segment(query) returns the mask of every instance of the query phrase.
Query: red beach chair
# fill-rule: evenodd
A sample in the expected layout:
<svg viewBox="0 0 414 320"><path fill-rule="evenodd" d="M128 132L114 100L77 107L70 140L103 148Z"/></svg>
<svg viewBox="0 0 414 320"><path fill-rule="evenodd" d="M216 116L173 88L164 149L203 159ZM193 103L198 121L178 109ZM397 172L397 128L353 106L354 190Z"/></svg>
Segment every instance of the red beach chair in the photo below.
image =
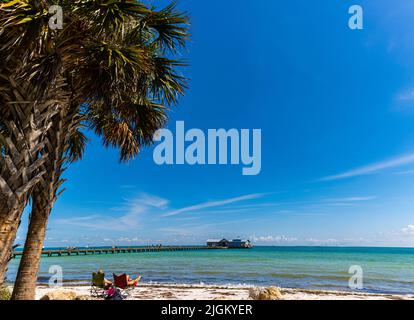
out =
<svg viewBox="0 0 414 320"><path fill-rule="evenodd" d="M138 285L138 281L134 281L134 283L133 285L129 285L128 282L128 277L125 273L120 275L116 275L115 272L113 275L114 281L113 285L117 288L121 290L124 295L129 295L130 291L131 291Z"/></svg>

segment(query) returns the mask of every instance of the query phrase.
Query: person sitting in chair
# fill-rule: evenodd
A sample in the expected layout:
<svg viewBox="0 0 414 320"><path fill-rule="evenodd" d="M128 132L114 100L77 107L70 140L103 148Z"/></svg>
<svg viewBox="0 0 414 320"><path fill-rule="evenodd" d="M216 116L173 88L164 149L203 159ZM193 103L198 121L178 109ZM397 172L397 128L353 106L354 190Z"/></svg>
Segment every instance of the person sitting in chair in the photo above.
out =
<svg viewBox="0 0 414 320"><path fill-rule="evenodd" d="M103 286L106 288L108 288L113 285L112 281L109 280L105 278L105 274L103 270L101 269L99 270L98 270L96 274L99 276L97 277L102 277L103 279Z"/></svg>
<svg viewBox="0 0 414 320"><path fill-rule="evenodd" d="M123 289L130 287L136 287L141 279L141 276L140 276L135 279L133 279L128 275L124 273L125 274L119 275L113 274L114 279L114 283L115 287L117 287Z"/></svg>
<svg viewBox="0 0 414 320"><path fill-rule="evenodd" d="M106 291L111 288L113 284L112 281L108 280L105 278L105 274L103 270L98 270L98 271L92 273L92 282L90 292L92 296L97 297L103 297L106 295Z"/></svg>
<svg viewBox="0 0 414 320"><path fill-rule="evenodd" d="M128 286L137 286L138 282L140 281L142 277L140 276L138 276L135 280L131 279L131 278L128 274L127 277L127 282Z"/></svg>

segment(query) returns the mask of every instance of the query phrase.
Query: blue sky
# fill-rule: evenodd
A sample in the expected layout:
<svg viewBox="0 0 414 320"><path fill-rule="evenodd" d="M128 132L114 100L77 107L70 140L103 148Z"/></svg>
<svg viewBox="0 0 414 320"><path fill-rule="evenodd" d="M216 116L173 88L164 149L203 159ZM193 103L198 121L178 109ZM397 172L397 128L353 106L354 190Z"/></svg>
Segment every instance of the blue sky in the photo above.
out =
<svg viewBox="0 0 414 320"><path fill-rule="evenodd" d="M67 172L66 190L56 204L48 230L46 245L127 245L156 243L201 244L208 238L225 237L249 237L258 245L321 245L414 246L414 24L414 3L410 1L358 1L304 0L282 1L212 0L207 3L200 1L181 1L180 8L190 11L192 19L192 41L182 55L192 65L184 74L190 78L190 89L171 112L169 126L174 129L175 121L185 121L186 128L262 129L262 172L256 176L242 176L240 166L193 166L187 165L159 166L154 163L151 148L145 149L137 159L127 164L119 164L117 151L103 148L99 139L89 133L90 141L83 161L73 165ZM364 30L349 30L348 25L348 8L354 3L364 8ZM26 223L18 235L21 242Z"/></svg>

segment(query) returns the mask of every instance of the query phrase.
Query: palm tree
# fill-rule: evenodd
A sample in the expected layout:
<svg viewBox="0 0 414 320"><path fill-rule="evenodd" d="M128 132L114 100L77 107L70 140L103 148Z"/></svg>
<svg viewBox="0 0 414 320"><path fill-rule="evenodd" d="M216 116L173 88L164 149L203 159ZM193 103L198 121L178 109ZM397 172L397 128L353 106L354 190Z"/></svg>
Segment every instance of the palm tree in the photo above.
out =
<svg viewBox="0 0 414 320"><path fill-rule="evenodd" d="M50 39L50 34L35 21L25 30L19 27L22 17L18 15L13 18L14 9L9 5L14 3L2 0L0 7L0 52L2 59L0 67L0 205L0 285L3 283L8 260L20 221L23 210L27 203L30 191L37 182L41 179L43 172L39 170L44 160L37 155L43 144L42 134L47 132L51 126L51 118L59 109L65 95L60 89L63 79L56 79L52 82L43 82L42 86L34 85L23 76L27 62L42 54ZM44 1L36 1L37 11L45 11L47 7ZM35 11L27 11L28 15L34 16ZM53 88L53 94L48 93L47 88ZM22 10L27 10L23 3L20 3ZM47 17L42 14L41 19Z"/></svg>
<svg viewBox="0 0 414 320"><path fill-rule="evenodd" d="M81 157L85 141L79 130L82 125L87 125L102 137L105 145L111 145L119 148L121 161L126 161L137 155L142 147L151 143L154 132L165 125L167 107L176 103L179 95L183 94L186 84L185 79L176 72L184 64L171 58L188 38L187 17L172 4L161 10L151 9L136 1L126 1L79 0L75 1L57 1L62 5L65 16L64 29L56 33L43 53L33 60L27 59L24 73L33 84L38 84L38 90L44 94L54 91L43 79L53 82L61 78L65 79L65 92L69 98L52 118L52 129L42 134L44 146L38 153L39 158L45 159L38 171L45 172L31 190L32 208L28 234L13 294L13 299L33 299L34 295L38 268L48 219L54 203L60 193L59 188L63 181L61 177L64 170L72 161ZM28 11L16 7L9 18L19 17L19 21L33 21L23 18ZM30 23L22 22L17 25L26 33ZM32 1L18 1L29 3L31 15L37 10ZM42 30L48 30L45 23Z"/></svg>
<svg viewBox="0 0 414 320"><path fill-rule="evenodd" d="M45 97L46 101L37 101L34 97L34 89L26 82L14 77L9 70L3 69L0 75L0 112L1 116L0 125L0 245L0 286L3 283L7 266L23 210L27 203L29 191L38 183L45 172L40 169L45 158L38 156L38 151L42 148L43 144L40 132L47 132L51 125L51 117L57 111L56 98L49 96Z"/></svg>
<svg viewBox="0 0 414 320"><path fill-rule="evenodd" d="M82 117L75 113L65 115L63 114L58 115L54 122L52 130L48 131L47 138L48 142L42 152L47 154L46 160L43 164L43 168L46 172L42 177L41 182L37 183L32 192L32 208L28 231L25 244L24 252L20 262L18 276L15 283L15 288L12 299L33 299L36 285L37 276L41 253L45 236L48 219L53 206L59 195L59 187L64 181L61 177L65 169L63 163L68 164L81 158L86 144L86 138L80 130Z"/></svg>

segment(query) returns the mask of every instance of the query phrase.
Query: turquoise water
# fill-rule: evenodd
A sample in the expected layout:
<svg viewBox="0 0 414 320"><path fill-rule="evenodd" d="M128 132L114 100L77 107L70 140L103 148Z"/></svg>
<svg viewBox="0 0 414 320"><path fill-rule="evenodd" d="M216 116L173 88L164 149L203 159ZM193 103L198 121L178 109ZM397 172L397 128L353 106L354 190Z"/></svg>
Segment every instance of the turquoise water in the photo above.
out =
<svg viewBox="0 0 414 320"><path fill-rule="evenodd" d="M250 250L207 250L180 252L138 253L106 255L97 255L42 258L39 282L47 282L50 276L48 272L50 265L60 265L63 269L64 281L88 282L92 272L100 268L105 269L109 278L111 272L120 273L125 272L134 276L141 274L144 282L166 283L256 285L272 285L297 288L339 290L348 290L349 266L358 265L364 269L364 292L414 294L414 248L354 248L332 247L256 247ZM9 266L8 280L13 281L17 270L19 259L14 259Z"/></svg>

